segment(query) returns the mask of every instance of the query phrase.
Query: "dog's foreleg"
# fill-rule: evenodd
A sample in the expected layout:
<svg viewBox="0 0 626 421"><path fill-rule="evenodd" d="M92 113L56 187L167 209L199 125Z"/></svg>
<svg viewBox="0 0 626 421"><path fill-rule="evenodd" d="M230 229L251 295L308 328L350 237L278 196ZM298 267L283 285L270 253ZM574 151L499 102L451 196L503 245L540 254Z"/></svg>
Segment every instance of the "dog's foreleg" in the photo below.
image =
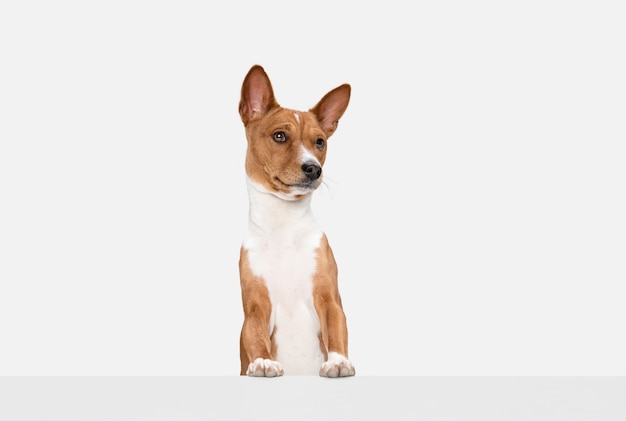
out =
<svg viewBox="0 0 626 421"><path fill-rule="evenodd" d="M240 338L240 345L241 375L260 377L272 377L284 375L283 367L272 358L272 347L269 329L271 312L271 304L268 290L262 279L256 276L251 272L247 263L247 252L242 248L240 260L240 275L244 316L244 321Z"/></svg>
<svg viewBox="0 0 626 421"><path fill-rule="evenodd" d="M324 234L318 252L318 266L314 281L314 303L320 322L321 329L320 337L326 360L322 365L319 372L320 376L329 377L343 377L356 375L353 364L348 358L348 335L346 318L343 310L337 282L337 266L331 249Z"/></svg>

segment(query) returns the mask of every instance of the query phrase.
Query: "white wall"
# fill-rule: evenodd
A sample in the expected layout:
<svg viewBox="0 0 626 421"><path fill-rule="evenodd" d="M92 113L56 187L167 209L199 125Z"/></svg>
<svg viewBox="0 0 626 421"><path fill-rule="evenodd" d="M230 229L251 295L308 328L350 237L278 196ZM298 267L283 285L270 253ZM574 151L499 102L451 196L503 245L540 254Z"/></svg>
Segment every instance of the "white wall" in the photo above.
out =
<svg viewBox="0 0 626 421"><path fill-rule="evenodd" d="M328 1L310 3L264 2L199 3L192 3L1 2L0 6L0 375L237 375L238 339L242 319L237 268L238 249L246 225L247 205L243 168L245 137L237 111L241 82L251 64L262 63L272 80L279 103L306 110L331 88L348 81L353 87L352 101L329 147L325 185L312 202L333 246L340 268L340 286L349 323L351 356L360 375L626 375L624 283L626 279L626 91L625 30L620 2L458 2L359 4L358 8Z"/></svg>

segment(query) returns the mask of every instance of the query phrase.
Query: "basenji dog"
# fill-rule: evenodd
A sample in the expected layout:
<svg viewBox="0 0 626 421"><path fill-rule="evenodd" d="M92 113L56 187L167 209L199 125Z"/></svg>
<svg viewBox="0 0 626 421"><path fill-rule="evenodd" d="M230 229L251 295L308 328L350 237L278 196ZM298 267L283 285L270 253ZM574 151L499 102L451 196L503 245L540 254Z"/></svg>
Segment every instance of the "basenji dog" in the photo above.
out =
<svg viewBox="0 0 626 421"><path fill-rule="evenodd" d="M334 132L349 103L351 88L347 83L329 91L310 111L298 111L281 107L276 100L269 77L261 66L253 65L242 83L239 111L247 139L245 163L249 201L248 231L240 250L239 268L244 318L240 339L241 376L274 377L284 375L319 375L325 377L346 377L355 375L354 365L348 358L348 332L337 281L337 266L326 235L318 225L311 211L311 195L322 183L322 167L325 161L328 139Z"/></svg>

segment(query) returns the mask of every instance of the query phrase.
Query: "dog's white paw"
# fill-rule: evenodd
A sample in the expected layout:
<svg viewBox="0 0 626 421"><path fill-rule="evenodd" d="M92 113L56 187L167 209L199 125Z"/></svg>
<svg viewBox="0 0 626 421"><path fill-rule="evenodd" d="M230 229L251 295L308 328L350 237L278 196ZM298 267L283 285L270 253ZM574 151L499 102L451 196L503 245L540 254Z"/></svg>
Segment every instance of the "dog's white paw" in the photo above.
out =
<svg viewBox="0 0 626 421"><path fill-rule="evenodd" d="M281 376L285 373L280 363L269 359L258 358L249 364L247 371L247 376L254 377L274 377Z"/></svg>
<svg viewBox="0 0 626 421"><path fill-rule="evenodd" d="M320 369L319 375L325 377L346 377L355 375L355 370L354 366L351 361L342 355L335 352L329 352L327 361L323 363Z"/></svg>

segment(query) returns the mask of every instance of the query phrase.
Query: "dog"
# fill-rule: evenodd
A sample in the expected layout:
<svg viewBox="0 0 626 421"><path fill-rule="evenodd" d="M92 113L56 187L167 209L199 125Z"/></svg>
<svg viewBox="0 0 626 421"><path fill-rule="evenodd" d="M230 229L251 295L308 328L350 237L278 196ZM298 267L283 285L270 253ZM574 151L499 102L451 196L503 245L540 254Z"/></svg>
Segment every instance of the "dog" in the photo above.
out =
<svg viewBox="0 0 626 421"><path fill-rule="evenodd" d="M261 65L253 65L243 80L239 105L239 114L244 125L247 142L245 165L249 205L248 231L240 250L239 268L244 318L240 339L241 375L256 377L273 377L285 375L318 375L324 377L344 377L356 375L354 365L348 358L348 330L337 282L337 266L326 235L318 225L311 211L311 195L322 183L322 167L325 161L328 139L334 132L349 103L352 86L344 84L330 91L309 111L298 111L281 107L276 100L269 77Z"/></svg>

